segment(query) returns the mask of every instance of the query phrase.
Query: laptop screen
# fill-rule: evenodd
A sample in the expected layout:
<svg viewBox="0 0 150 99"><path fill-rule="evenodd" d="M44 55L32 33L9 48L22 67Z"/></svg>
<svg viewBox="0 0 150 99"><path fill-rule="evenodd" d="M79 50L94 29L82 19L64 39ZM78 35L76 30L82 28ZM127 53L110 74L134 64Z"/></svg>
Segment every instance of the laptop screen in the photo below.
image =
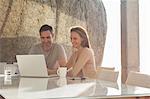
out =
<svg viewBox="0 0 150 99"><path fill-rule="evenodd" d="M48 76L48 74L46 64L44 55L16 55L17 63L18 63L19 71L21 76L28 76L39 77L43 77Z"/></svg>

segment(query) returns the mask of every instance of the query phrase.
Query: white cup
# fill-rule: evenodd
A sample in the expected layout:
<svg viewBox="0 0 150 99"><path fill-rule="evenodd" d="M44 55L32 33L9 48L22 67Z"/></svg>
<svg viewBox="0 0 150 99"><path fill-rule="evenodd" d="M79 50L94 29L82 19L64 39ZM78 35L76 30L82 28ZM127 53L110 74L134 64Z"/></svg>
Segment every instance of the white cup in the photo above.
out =
<svg viewBox="0 0 150 99"><path fill-rule="evenodd" d="M17 68L16 64L6 64L4 68L4 74L7 75L15 75Z"/></svg>
<svg viewBox="0 0 150 99"><path fill-rule="evenodd" d="M57 70L57 75L62 78L66 77L67 71L67 67L59 67Z"/></svg>
<svg viewBox="0 0 150 99"><path fill-rule="evenodd" d="M65 78L59 78L57 81L57 85L61 87L62 86L67 85L67 79Z"/></svg>
<svg viewBox="0 0 150 99"><path fill-rule="evenodd" d="M4 71L4 75L9 76L12 74L12 71L9 69L5 70Z"/></svg>

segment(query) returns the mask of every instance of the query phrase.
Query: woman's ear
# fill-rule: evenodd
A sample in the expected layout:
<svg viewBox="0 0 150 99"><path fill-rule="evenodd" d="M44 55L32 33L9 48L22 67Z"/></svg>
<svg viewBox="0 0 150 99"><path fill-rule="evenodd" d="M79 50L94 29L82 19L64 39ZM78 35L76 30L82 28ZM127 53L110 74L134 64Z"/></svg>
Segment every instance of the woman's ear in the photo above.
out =
<svg viewBox="0 0 150 99"><path fill-rule="evenodd" d="M84 47L86 42L84 42L86 41L82 39L81 44L82 47Z"/></svg>
<svg viewBox="0 0 150 99"><path fill-rule="evenodd" d="M54 36L54 33L50 33L52 34L52 38L54 38L55 34Z"/></svg>
<svg viewBox="0 0 150 99"><path fill-rule="evenodd" d="M85 39L81 38L81 42L85 41L83 40Z"/></svg>

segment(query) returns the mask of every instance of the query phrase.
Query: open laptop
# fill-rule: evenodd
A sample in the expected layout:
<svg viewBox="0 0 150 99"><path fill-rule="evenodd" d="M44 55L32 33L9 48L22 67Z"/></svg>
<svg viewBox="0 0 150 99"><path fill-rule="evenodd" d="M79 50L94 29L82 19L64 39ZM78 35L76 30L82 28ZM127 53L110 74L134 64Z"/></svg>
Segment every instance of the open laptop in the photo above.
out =
<svg viewBox="0 0 150 99"><path fill-rule="evenodd" d="M48 73L47 69L44 55L16 55L17 62L20 74L20 76L29 77L54 77L58 76L56 74L50 75L48 75Z"/></svg>

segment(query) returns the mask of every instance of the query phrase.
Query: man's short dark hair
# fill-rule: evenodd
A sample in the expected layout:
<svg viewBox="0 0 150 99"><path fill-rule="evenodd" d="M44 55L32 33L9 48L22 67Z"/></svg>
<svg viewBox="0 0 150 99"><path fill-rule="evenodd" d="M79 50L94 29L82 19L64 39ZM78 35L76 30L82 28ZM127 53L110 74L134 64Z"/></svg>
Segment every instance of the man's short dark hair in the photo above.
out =
<svg viewBox="0 0 150 99"><path fill-rule="evenodd" d="M50 26L46 24L45 24L43 25L42 25L39 31L40 35L42 33L40 32L46 31L50 31L53 35L53 30L52 26Z"/></svg>

